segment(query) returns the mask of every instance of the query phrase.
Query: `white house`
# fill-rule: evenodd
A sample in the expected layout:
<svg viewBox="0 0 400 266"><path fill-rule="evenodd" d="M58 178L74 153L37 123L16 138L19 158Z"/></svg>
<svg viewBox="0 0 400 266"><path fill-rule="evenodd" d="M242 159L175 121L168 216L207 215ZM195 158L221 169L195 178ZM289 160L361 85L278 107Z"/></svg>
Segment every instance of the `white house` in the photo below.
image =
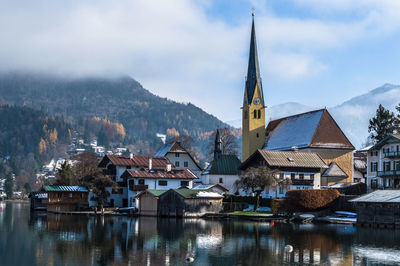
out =
<svg viewBox="0 0 400 266"><path fill-rule="evenodd" d="M127 180L128 188L127 192L128 196L128 206L132 207L134 206L138 206L137 198L136 197L139 193L149 189L165 190L182 188L183 187L191 189L193 185L193 181L197 177L188 169L172 169L171 165L167 165L166 169L160 169L156 170L151 168L142 170L126 170L122 176L123 180Z"/></svg>
<svg viewBox="0 0 400 266"><path fill-rule="evenodd" d="M193 173L199 178L201 174L202 169L201 168L196 161L188 151L181 146L180 142L173 142L166 145L156 152L155 156L160 156L165 157L173 164L176 169L189 169Z"/></svg>
<svg viewBox="0 0 400 266"><path fill-rule="evenodd" d="M120 207L129 207L128 193L128 189L127 180L125 180L121 177L123 173L127 170L143 170L148 169L159 170L163 170L167 168L167 164L168 165L172 164L164 157L152 156L140 156L131 154L129 155L105 155L99 164L98 168L103 168L103 173L111 177L118 184L118 188L113 190L111 188L107 188L110 194L108 201L111 206Z"/></svg>
<svg viewBox="0 0 400 266"><path fill-rule="evenodd" d="M369 149L367 155L367 173L366 178L367 188L370 189L400 188L400 134L393 134L386 137L381 141L376 144Z"/></svg>
<svg viewBox="0 0 400 266"><path fill-rule="evenodd" d="M288 151L283 151L261 150L259 149L244 162L240 165L239 169L242 171L246 171L249 167L255 167L265 166L273 170L277 170L277 175L283 178L290 179L291 183L287 189L282 188L279 185L275 188L266 189L263 193L263 197L270 198L280 198L285 197L287 190L296 189L320 189L321 185L321 171L329 168L318 154L310 152Z"/></svg>

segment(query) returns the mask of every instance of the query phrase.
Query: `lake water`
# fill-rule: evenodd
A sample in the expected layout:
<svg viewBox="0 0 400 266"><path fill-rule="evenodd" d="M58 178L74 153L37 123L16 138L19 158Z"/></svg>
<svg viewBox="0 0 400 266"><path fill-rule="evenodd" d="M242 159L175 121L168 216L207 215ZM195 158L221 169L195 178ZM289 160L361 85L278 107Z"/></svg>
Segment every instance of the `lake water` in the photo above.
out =
<svg viewBox="0 0 400 266"><path fill-rule="evenodd" d="M30 214L28 203L0 203L0 265L173 265L377 265L400 265L400 231L384 229L369 229L338 225L299 225L280 223L271 224L260 222L226 221L208 221L200 219L161 219L145 217L133 218L118 216L95 217L46 214ZM285 252L285 245L293 245L293 253ZM194 261L190 263L186 262L186 257L193 257Z"/></svg>

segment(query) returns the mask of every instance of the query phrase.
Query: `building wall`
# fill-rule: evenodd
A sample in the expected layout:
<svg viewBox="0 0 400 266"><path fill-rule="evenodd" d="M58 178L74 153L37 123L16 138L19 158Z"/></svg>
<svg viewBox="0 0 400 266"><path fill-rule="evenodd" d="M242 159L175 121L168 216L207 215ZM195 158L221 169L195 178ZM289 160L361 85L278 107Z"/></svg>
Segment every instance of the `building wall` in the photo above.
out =
<svg viewBox="0 0 400 266"><path fill-rule="evenodd" d="M243 134L242 139L242 161L244 161L250 156L258 149L262 148L265 142L265 110L263 105L262 107L262 96L259 89L256 84L254 95L250 106L244 104L242 111L242 130ZM254 110L261 110L261 118L254 118L253 114ZM255 105L253 102L255 98L261 98L261 104ZM246 92L244 97L248 98L247 97Z"/></svg>
<svg viewBox="0 0 400 266"><path fill-rule="evenodd" d="M203 184L219 184L228 189L231 194L235 193L237 189L236 190L235 182L240 179L238 175L202 175L202 178ZM220 179L222 179L222 182L220 182Z"/></svg>
<svg viewBox="0 0 400 266"><path fill-rule="evenodd" d="M384 171L384 166L385 162L390 162L390 170L397 170L396 165L400 160L400 158L386 158L383 151L387 149L391 151L397 151L397 146L400 145L399 143L390 143L385 145L379 150L368 151L367 156L367 168L366 181L368 189L372 189L371 186L371 181L376 180L378 187L376 188L382 188L389 185L389 178L383 178L378 176L378 171ZM371 167L371 163L377 163L377 171L372 171ZM399 172L398 178L400 178L400 174ZM376 154L377 151L377 156Z"/></svg>
<svg viewBox="0 0 400 266"><path fill-rule="evenodd" d="M46 193L48 193L48 197L47 202L48 206L47 210L52 211L60 210L61 211L73 211L77 210L77 207L87 207L89 206L88 197L88 192L69 192L71 191L63 192L65 191L58 192L54 191L50 191Z"/></svg>
<svg viewBox="0 0 400 266"><path fill-rule="evenodd" d="M334 181L341 182L352 182L353 178L352 179L353 173L353 152L351 151L346 150L324 149L308 149L308 151L314 152L318 154L324 161L328 166L331 162L335 162L348 176L349 177L346 179L336 180Z"/></svg>
<svg viewBox="0 0 400 266"><path fill-rule="evenodd" d="M368 224L400 224L400 204L398 203L391 204L383 203L357 203L357 223Z"/></svg>
<svg viewBox="0 0 400 266"><path fill-rule="evenodd" d="M162 190L177 189L181 187L181 181L188 181L189 183L188 189L193 187L193 180L187 179L144 179L144 185L146 185L149 187L146 189L160 189ZM137 207L139 203L136 197L141 191L132 191L127 188L127 192L128 204L129 207ZM134 184L137 185L139 184L139 179L141 178L133 178L128 180L128 188L130 180L134 180ZM162 180L167 181L167 186L160 186L158 183L159 180Z"/></svg>
<svg viewBox="0 0 400 266"><path fill-rule="evenodd" d="M177 153L169 152L165 157L178 169L188 169L192 171L197 177L200 177L201 169L200 170L190 156L186 153ZM186 167L184 166L186 161L188 164L188 166ZM179 166L176 166L176 162L179 162ZM176 154L180 155L178 156L180 157L176 157Z"/></svg>
<svg viewBox="0 0 400 266"><path fill-rule="evenodd" d="M138 205L139 213L140 215L151 216L157 216L158 214L158 199L153 195L149 193L145 193L141 195L138 201Z"/></svg>

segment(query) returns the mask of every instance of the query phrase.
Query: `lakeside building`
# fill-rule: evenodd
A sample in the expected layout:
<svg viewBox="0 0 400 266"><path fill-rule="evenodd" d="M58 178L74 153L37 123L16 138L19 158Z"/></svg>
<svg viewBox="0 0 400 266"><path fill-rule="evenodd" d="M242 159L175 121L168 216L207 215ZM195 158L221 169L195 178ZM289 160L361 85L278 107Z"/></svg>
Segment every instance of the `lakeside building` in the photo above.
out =
<svg viewBox="0 0 400 266"><path fill-rule="evenodd" d="M353 174L353 157L352 151L355 149L333 118L329 113L326 108L273 120L269 122L267 127L265 127L265 110L264 97L259 66L254 21L254 15L253 13L248 69L245 86L242 110L242 162L246 161L249 157L259 149L268 150L273 150L288 151L296 149L306 152L317 153L327 165L334 163L346 174L340 178L325 176L321 181L321 185L330 185L339 182L352 182Z"/></svg>
<svg viewBox="0 0 400 266"><path fill-rule="evenodd" d="M353 153L353 168L354 166L353 173L353 182L357 182L366 183L367 165L367 156L368 150L357 150L357 151Z"/></svg>
<svg viewBox="0 0 400 266"><path fill-rule="evenodd" d="M389 135L369 149L367 155L367 169L366 180L368 190L375 189L384 189L393 188L397 189L400 188L400 134L392 134Z"/></svg>
<svg viewBox="0 0 400 266"><path fill-rule="evenodd" d="M400 190L378 190L373 192L349 201L352 202L356 205L357 213L357 224L364 226L373 226L371 227L384 226L394 228L400 228Z"/></svg>
<svg viewBox="0 0 400 266"><path fill-rule="evenodd" d="M219 213L222 209L222 201L223 197L222 195L211 190L178 189L160 190L149 189L149 190L144 191L137 195L138 201L138 210L140 215L149 216L162 216L183 217L198 216L207 213Z"/></svg>
<svg viewBox="0 0 400 266"><path fill-rule="evenodd" d="M132 207L136 206L135 198L138 193L147 189L169 189L171 188L176 189L183 186L191 188L193 185L193 181L197 177L188 169L176 169L167 158L159 156L141 156L132 154L130 155L105 155L99 164L99 168L103 168L103 173L111 177L118 185L118 189L106 188L110 193L108 200L109 206L120 207Z"/></svg>
<svg viewBox="0 0 400 266"><path fill-rule="evenodd" d="M46 199L41 203L47 205L47 211L74 211L87 208L89 207L88 196L89 192L87 188L79 186L62 186L50 185L46 185L42 187L41 192L47 194L47 201Z"/></svg>
<svg viewBox="0 0 400 266"><path fill-rule="evenodd" d="M202 184L207 185L211 185L218 184L227 189L229 193L233 193L237 192L236 182L239 178L239 171L238 169L241 163L236 155L228 154L222 154L222 143L219 132L217 129L214 146L214 158L203 172L201 178Z"/></svg>
<svg viewBox="0 0 400 266"><path fill-rule="evenodd" d="M138 202L136 200L137 195L141 192L148 189L153 189L157 190L161 189L166 190L170 189L187 188L191 189L193 185L193 181L197 177L188 169L172 169L171 165L167 165L166 169L161 169L155 170L151 168L144 170L127 170L122 174L121 178L127 182L128 186L127 192L128 200L128 207L138 206Z"/></svg>
<svg viewBox="0 0 400 266"><path fill-rule="evenodd" d="M279 186L273 189L267 189L262 193L263 197L270 198L284 198L287 190L294 189L321 189L321 171L328 168L328 167L317 153L294 151L279 151L263 150L259 149L244 162L240 165L239 169L242 171L246 171L249 167L256 167L265 166L272 170L277 170L279 176L291 180L291 185L286 189Z"/></svg>
<svg viewBox="0 0 400 266"><path fill-rule="evenodd" d="M176 169L189 169L193 173L199 178L201 174L202 169L201 168L191 154L182 146L180 142L175 141L164 146L156 152L155 156L159 156L167 158L173 164Z"/></svg>

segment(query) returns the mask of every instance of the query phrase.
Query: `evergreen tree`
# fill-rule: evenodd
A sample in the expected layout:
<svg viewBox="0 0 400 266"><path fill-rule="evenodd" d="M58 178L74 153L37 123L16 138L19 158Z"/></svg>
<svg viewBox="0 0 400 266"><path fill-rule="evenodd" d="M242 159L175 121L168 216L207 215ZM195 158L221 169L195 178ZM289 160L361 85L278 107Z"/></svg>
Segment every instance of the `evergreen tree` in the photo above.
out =
<svg viewBox="0 0 400 266"><path fill-rule="evenodd" d="M58 185L66 185L68 186L73 185L77 185L77 183L75 181L74 175L70 164L69 164L66 159L65 162L61 165L61 169L58 170L57 177L55 184Z"/></svg>
<svg viewBox="0 0 400 266"><path fill-rule="evenodd" d="M386 137L387 136L394 133L395 129L395 123L396 119L394 113L386 109L380 104L376 112L376 113L375 117L374 117L369 120L369 124L368 131L369 132L371 137L375 142L376 143L380 141Z"/></svg>
<svg viewBox="0 0 400 266"><path fill-rule="evenodd" d="M5 192L7 196L8 199L11 199L13 195L14 189L14 180L12 175L11 172L9 172L6 177L6 179L4 185Z"/></svg>
<svg viewBox="0 0 400 266"><path fill-rule="evenodd" d="M400 103L395 107L397 111L397 116L395 118L395 125L397 134L400 134Z"/></svg>

